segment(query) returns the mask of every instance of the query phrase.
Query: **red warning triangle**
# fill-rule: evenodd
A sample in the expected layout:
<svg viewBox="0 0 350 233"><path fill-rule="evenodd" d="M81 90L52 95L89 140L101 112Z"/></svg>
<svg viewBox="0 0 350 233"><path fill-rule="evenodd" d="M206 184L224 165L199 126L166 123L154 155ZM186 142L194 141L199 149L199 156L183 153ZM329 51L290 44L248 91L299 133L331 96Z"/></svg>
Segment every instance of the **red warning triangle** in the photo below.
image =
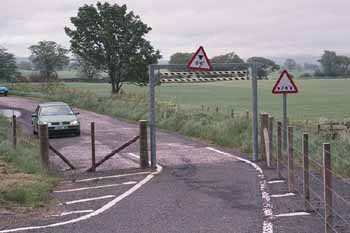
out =
<svg viewBox="0 0 350 233"><path fill-rule="evenodd" d="M201 45L199 48L194 54L188 63L187 66L188 69L197 70L204 70L208 71L212 70L212 67L204 49Z"/></svg>
<svg viewBox="0 0 350 233"><path fill-rule="evenodd" d="M281 74L279 78L275 84L272 90L272 93L275 94L294 93L298 93L298 89L293 80L291 76L286 69Z"/></svg>

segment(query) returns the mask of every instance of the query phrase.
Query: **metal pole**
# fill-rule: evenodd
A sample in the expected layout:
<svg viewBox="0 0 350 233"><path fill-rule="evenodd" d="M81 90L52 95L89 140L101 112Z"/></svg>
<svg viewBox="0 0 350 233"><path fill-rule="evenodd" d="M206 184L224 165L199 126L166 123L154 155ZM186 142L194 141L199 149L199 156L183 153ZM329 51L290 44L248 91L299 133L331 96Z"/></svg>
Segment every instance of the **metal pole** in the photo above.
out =
<svg viewBox="0 0 350 233"><path fill-rule="evenodd" d="M257 161L258 159L258 114L257 95L257 85L256 68L257 70L256 64L253 63L249 68L249 73L251 76L252 97L252 150L253 154L252 156L253 161Z"/></svg>
<svg viewBox="0 0 350 233"><path fill-rule="evenodd" d="M324 143L323 146L323 167L324 189L324 206L325 212L324 210L325 228L325 233L328 233L335 232L331 229L333 228L333 224L332 207L333 207L332 200L332 180L331 159L331 148L329 143Z"/></svg>
<svg viewBox="0 0 350 233"><path fill-rule="evenodd" d="M287 149L287 137L288 127L287 110L287 95L285 92L283 95L283 150L286 151Z"/></svg>
<svg viewBox="0 0 350 233"><path fill-rule="evenodd" d="M155 78L154 69L153 65L149 65L149 75L150 95L150 113L149 117L150 137L150 142L151 162L151 167L155 169L156 167L156 126L155 124L156 120L155 105Z"/></svg>
<svg viewBox="0 0 350 233"><path fill-rule="evenodd" d="M93 122L91 122L91 150L92 162L91 171L94 172L96 171L95 165L96 163L95 142L95 123Z"/></svg>

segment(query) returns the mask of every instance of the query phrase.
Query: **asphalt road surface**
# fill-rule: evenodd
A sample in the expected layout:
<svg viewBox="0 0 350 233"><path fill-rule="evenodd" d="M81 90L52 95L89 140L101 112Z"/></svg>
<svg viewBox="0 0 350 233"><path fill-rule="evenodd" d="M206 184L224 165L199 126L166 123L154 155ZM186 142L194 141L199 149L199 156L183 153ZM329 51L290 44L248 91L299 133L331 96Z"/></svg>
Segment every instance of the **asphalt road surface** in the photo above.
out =
<svg viewBox="0 0 350 233"><path fill-rule="evenodd" d="M279 222L274 216L273 211L283 212L283 209L274 209L269 192L269 185L259 166L235 156L233 151L228 153L212 148L208 144L190 139L173 133L157 132L157 148L159 167L157 171L143 171L138 168L138 161L133 157L138 156L138 144L133 145L101 166L96 174L83 172L90 166L90 122L94 121L96 126L97 155L99 159L111 150L138 134L138 124L129 123L91 112L77 109L80 113L82 135L78 137L53 138L49 142L69 159L79 170L72 172L54 155L50 154L50 161L58 169L64 172L66 179L53 193L60 202L54 213L46 213L42 216L22 222L10 221L0 226L0 232L36 232L65 233L69 232L80 233L97 232L101 233L114 232L136 233L141 232L157 233L204 232L263 233L282 232L318 232L315 227L304 227L314 218L301 216L283 218L278 227L274 222ZM16 109L21 112L20 120L29 132L31 132L30 117L39 101L12 97L0 98L0 108Z"/></svg>

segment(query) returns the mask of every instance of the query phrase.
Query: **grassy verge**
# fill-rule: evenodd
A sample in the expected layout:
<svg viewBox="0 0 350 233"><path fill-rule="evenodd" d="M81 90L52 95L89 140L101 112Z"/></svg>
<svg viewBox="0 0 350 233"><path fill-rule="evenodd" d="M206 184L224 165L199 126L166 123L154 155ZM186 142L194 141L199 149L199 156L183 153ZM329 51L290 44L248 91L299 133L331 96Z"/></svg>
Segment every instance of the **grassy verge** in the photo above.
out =
<svg viewBox="0 0 350 233"><path fill-rule="evenodd" d="M37 140L23 134L19 128L17 149L13 150L7 139L10 125L10 123L5 117L0 117L0 188L0 206L5 208L24 207L33 208L42 206L50 200L50 192L58 179L44 172L41 166L39 158L39 150Z"/></svg>

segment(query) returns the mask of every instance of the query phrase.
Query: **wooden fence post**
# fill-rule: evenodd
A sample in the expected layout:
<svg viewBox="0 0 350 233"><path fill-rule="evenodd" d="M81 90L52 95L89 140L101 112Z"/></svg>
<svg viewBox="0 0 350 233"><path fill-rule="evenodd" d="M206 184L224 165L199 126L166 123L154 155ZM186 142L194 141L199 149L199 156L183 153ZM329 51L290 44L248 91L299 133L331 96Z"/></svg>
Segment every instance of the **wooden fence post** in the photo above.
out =
<svg viewBox="0 0 350 233"><path fill-rule="evenodd" d="M250 116L249 111L246 111L246 119L249 120L250 118Z"/></svg>
<svg viewBox="0 0 350 233"><path fill-rule="evenodd" d="M40 150L40 154L42 166L46 169L50 168L49 167L49 152L48 127L46 124L43 124L39 125L39 138Z"/></svg>
<svg viewBox="0 0 350 233"><path fill-rule="evenodd" d="M261 123L260 121L261 126L260 135L260 144L261 152L260 150L261 155L261 159L265 161L266 161L266 151L265 146L264 129L267 128L268 128L268 114L264 114L266 113L260 115Z"/></svg>
<svg viewBox="0 0 350 233"><path fill-rule="evenodd" d="M293 128L294 127L290 126L288 128L288 186L289 192L294 192L295 190L295 184L294 167L294 160L293 137Z"/></svg>
<svg viewBox="0 0 350 233"><path fill-rule="evenodd" d="M95 168L96 162L96 157L95 140L95 123L93 122L91 122L91 152L92 160L91 171L94 172L96 171L96 166Z"/></svg>
<svg viewBox="0 0 350 233"><path fill-rule="evenodd" d="M280 165L280 164L282 157L282 123L283 122L279 121L277 123L277 151L276 166L278 177L281 178Z"/></svg>
<svg viewBox="0 0 350 233"><path fill-rule="evenodd" d="M148 148L147 129L147 121L143 120L142 120L139 121L140 131L140 164L141 168L148 168L149 166L149 161Z"/></svg>
<svg viewBox="0 0 350 233"><path fill-rule="evenodd" d="M320 134L321 130L321 125L319 123L317 126L317 134Z"/></svg>
<svg viewBox="0 0 350 233"><path fill-rule="evenodd" d="M219 111L219 107L217 105L216 110L217 114Z"/></svg>
<svg viewBox="0 0 350 233"><path fill-rule="evenodd" d="M13 149L16 149L17 143L17 128L16 124L17 126L16 121L17 123L16 119L16 115L13 115L12 118L12 145Z"/></svg>
<svg viewBox="0 0 350 233"><path fill-rule="evenodd" d="M325 233L329 233L333 232L332 227L332 183L331 162L331 151L330 144L328 143L324 143L323 146L323 162L324 194L324 205L325 213L324 211L325 217Z"/></svg>
<svg viewBox="0 0 350 233"><path fill-rule="evenodd" d="M271 163L273 154L273 127L274 117L270 116L269 115L268 122L268 130L269 140L270 138L269 143L269 155L267 157L267 161L268 167L271 167Z"/></svg>
<svg viewBox="0 0 350 233"><path fill-rule="evenodd" d="M305 211L311 210L310 209L310 199L309 180L309 135L306 133L304 133L303 138L303 183L304 201L304 205Z"/></svg>
<svg viewBox="0 0 350 233"><path fill-rule="evenodd" d="M231 109L231 118L234 119L234 111L235 110Z"/></svg>

